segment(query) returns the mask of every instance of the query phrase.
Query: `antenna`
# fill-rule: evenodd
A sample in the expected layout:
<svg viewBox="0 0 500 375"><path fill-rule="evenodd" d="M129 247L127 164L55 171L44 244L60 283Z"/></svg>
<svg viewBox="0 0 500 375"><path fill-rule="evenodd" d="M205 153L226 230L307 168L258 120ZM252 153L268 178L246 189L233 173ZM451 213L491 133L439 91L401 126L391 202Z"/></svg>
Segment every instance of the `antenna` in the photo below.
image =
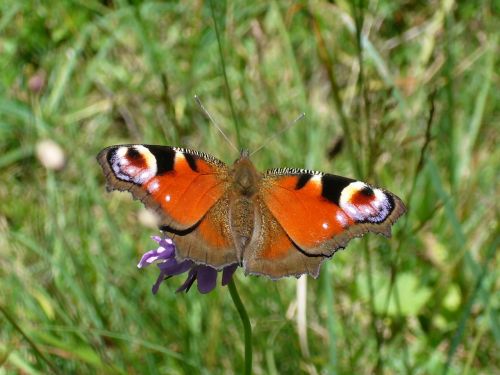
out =
<svg viewBox="0 0 500 375"><path fill-rule="evenodd" d="M276 133L269 138L268 137L267 141L254 151L250 154L250 156L254 155L256 153L266 146L273 140L277 137L282 134L289 129L299 121L305 117L305 113L303 111L298 117L280 131Z"/></svg>
<svg viewBox="0 0 500 375"><path fill-rule="evenodd" d="M230 145L237 153L239 152L237 148L231 141L219 126L204 106L198 96L199 95L195 95L194 98L197 103L202 110L210 120L211 122L223 136L225 139Z"/></svg>

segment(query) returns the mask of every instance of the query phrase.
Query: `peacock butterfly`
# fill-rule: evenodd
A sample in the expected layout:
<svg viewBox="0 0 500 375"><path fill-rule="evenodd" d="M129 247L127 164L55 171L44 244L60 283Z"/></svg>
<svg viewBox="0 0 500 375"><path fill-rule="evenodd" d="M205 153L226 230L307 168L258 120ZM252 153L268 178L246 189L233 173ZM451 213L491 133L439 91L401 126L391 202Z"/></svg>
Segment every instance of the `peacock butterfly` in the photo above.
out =
<svg viewBox="0 0 500 375"><path fill-rule="evenodd" d="M145 206L157 212L161 221L160 229L170 234L177 247L176 253L179 259L187 259L219 269L238 262L248 274L266 275L274 279L286 276L308 274L317 277L321 263L354 238L370 232L391 236L391 226L406 210L402 201L391 192L345 177L303 169L287 168L272 169L262 173L258 172L251 161L248 152L243 152L233 165L229 166L209 154L182 148L153 145L116 145L103 149L97 157L106 177L108 190L130 191L135 199L141 200Z"/></svg>

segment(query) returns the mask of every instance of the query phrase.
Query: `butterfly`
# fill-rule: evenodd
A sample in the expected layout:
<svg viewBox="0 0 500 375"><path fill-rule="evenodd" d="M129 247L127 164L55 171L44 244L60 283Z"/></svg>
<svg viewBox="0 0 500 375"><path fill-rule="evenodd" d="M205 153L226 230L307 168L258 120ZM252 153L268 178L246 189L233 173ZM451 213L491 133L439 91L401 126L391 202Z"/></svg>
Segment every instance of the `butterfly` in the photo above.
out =
<svg viewBox="0 0 500 375"><path fill-rule="evenodd" d="M321 264L355 237L359 237L368 232L374 232L390 237L391 226L407 210L402 201L393 193L350 178L310 170L291 168L271 169L263 173L258 172L251 160L248 152L242 151L240 157L230 166L210 155L189 149L168 146L131 144L110 146L102 150L97 157L106 177L108 190L128 191L148 208L156 212L160 219L160 229L169 234L176 244L176 256L180 259L190 259L197 263L211 266L217 269L236 263L242 266L247 274L266 275L273 279L307 274L317 278Z"/></svg>

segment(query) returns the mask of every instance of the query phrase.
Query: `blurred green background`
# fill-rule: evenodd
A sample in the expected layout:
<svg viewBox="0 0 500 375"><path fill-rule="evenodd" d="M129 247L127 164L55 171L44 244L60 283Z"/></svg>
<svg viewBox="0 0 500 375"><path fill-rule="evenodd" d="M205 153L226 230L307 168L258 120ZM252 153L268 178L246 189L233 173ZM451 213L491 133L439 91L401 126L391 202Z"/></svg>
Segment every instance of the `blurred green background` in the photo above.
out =
<svg viewBox="0 0 500 375"><path fill-rule="evenodd" d="M243 372L243 329L226 287L203 296L194 288L187 294L174 294L184 277L167 280L155 297L150 293L158 270L135 268L141 254L155 246L148 236L156 234L141 206L124 193L107 194L95 155L105 146L121 143L157 143L193 148L210 153L230 164L237 156L199 109L192 97L197 94L227 134L240 146L255 149L304 111L307 117L252 158L258 168L303 167L353 177L390 189L402 198L410 210L394 227L391 240L372 234L352 241L348 248L323 265L319 279L273 281L236 272L236 282L253 324L254 374L500 374L499 217L500 107L498 38L500 6L496 1L387 1L215 2L212 10L210 2L70 1L4 1L0 4L0 374L182 374L186 373L225 374Z"/></svg>

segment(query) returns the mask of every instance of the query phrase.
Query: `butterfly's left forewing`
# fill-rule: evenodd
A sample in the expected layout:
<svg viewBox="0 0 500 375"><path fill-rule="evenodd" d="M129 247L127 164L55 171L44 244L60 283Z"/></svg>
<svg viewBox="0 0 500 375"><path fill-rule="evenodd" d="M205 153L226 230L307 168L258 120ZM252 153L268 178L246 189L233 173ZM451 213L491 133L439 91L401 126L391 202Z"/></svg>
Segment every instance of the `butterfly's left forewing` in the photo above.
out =
<svg viewBox="0 0 500 375"><path fill-rule="evenodd" d="M224 198L228 188L227 176L228 172L225 164L209 155L190 150L166 146L146 145L118 145L109 147L101 151L97 158L105 174L109 190L130 191L134 198L140 200L159 215L161 229L178 236L177 253L180 258L188 257L200 263L209 263L218 268L235 262L236 258L231 237L227 230L227 205ZM226 214L221 214L226 209Z"/></svg>

